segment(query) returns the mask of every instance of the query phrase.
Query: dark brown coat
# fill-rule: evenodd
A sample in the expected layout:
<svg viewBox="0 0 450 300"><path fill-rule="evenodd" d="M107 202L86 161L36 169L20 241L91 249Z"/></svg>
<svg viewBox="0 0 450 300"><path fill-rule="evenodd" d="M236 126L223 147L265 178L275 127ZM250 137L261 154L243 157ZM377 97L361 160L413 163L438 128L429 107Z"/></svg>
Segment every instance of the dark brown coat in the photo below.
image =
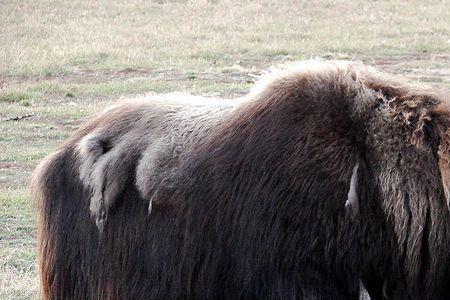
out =
<svg viewBox="0 0 450 300"><path fill-rule="evenodd" d="M178 100L188 96L176 96L122 104L104 113L81 129L38 167L33 180L33 191L40 208L39 246L40 266L43 294L46 299L358 299L360 277L373 299L449 299L449 210L446 198L449 175L448 131L450 119L448 104L444 98L428 90L388 76L357 63L310 61L285 67L266 76L252 93L242 99L218 101L195 99L188 105Z"/></svg>

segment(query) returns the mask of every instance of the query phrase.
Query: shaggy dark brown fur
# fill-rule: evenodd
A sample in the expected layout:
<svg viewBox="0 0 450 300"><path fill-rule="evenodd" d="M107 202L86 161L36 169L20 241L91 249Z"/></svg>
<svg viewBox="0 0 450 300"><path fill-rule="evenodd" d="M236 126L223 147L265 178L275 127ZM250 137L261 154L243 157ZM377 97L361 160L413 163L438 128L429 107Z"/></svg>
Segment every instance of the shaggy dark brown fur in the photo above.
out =
<svg viewBox="0 0 450 300"><path fill-rule="evenodd" d="M358 299L360 277L373 299L449 299L450 220L447 194L450 181L449 110L447 101L428 90L388 76L357 63L313 61L283 68L268 75L251 94L244 98L221 103L185 105L179 102L152 99L119 105L89 123L41 163L34 176L33 191L40 208L39 250L42 291L45 299Z"/></svg>

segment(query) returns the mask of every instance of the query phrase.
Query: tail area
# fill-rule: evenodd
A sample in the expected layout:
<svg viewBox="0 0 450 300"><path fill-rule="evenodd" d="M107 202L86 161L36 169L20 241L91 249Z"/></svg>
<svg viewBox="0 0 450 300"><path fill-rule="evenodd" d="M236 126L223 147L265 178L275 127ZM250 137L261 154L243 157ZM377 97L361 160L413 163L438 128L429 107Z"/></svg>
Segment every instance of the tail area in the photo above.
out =
<svg viewBox="0 0 450 300"><path fill-rule="evenodd" d="M32 179L32 194L39 213L38 244L39 269L41 281L41 292L44 299L52 300L107 299L148 299L160 297L170 299L174 297L163 296L159 293L176 292L171 285L171 273L163 270L172 269L174 265L166 265L173 260L160 257L167 255L171 256L171 252L162 252L158 249L178 249L171 225L173 221L164 210L152 212L151 219L148 214L148 202L144 201L136 188L134 172L130 172L125 181L124 190L119 193L117 203L108 213L104 230L100 231L90 209L92 188L85 185L80 177L80 169L83 159L77 148L77 143L68 143L46 158L37 168ZM167 287L158 282L158 278L167 277L164 281Z"/></svg>
<svg viewBox="0 0 450 300"><path fill-rule="evenodd" d="M78 176L79 163L76 157L76 151L71 147L65 147L44 159L35 172L32 179L32 196L39 211L38 242L39 270L41 281L41 292L44 299L90 299L93 294L92 287L97 285L98 278L94 273L99 237L97 229L90 216L89 209L90 192L84 186Z"/></svg>

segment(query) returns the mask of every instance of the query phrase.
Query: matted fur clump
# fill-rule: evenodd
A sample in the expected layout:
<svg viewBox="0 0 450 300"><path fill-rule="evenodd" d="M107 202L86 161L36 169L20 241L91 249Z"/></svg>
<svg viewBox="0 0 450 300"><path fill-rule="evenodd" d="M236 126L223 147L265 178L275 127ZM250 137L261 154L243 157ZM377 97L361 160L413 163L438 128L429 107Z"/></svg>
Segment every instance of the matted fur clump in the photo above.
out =
<svg viewBox="0 0 450 300"><path fill-rule="evenodd" d="M449 299L450 225L448 195L450 175L449 133L450 117L448 100L427 88L396 79L359 63L338 61L307 61L278 68L265 75L249 95L233 100L202 98L179 94L141 98L118 104L88 123L42 162L34 174L32 188L40 210L39 243L40 272L43 297L51 299L359 299L361 280L373 299Z"/></svg>

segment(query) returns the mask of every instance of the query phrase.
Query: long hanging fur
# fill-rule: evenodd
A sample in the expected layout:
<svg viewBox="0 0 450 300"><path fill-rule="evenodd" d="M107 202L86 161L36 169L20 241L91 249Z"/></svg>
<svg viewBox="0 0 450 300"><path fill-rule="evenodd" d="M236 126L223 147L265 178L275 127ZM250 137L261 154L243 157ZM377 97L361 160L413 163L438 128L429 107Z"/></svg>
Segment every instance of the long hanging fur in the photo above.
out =
<svg viewBox="0 0 450 300"><path fill-rule="evenodd" d="M372 299L450 299L449 266L450 245L448 195L450 167L449 138L450 116L447 99L429 90L378 72L359 63L309 61L282 67L267 74L248 96L231 100L209 99L182 95L171 95L123 103L105 112L87 124L40 164L32 179L33 194L39 207L39 257L42 292L44 299L358 299L360 277Z"/></svg>

